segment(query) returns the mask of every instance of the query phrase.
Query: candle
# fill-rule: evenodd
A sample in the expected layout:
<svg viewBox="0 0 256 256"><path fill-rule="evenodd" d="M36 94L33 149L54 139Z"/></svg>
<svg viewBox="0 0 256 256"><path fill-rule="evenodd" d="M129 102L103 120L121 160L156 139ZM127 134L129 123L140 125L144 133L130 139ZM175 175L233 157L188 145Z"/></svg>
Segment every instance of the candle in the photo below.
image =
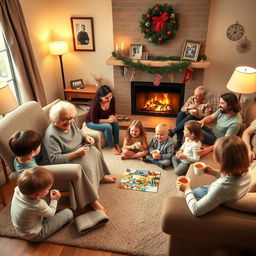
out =
<svg viewBox="0 0 256 256"><path fill-rule="evenodd" d="M121 45L121 49L123 52L124 48L124 43L122 41Z"/></svg>
<svg viewBox="0 0 256 256"><path fill-rule="evenodd" d="M118 44L116 44L116 53L118 50Z"/></svg>

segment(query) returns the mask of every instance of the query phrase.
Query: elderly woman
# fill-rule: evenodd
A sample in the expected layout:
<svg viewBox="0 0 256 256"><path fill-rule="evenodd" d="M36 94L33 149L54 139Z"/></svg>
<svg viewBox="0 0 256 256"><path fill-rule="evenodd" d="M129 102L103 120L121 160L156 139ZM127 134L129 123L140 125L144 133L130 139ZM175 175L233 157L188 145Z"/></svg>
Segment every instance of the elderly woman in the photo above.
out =
<svg viewBox="0 0 256 256"><path fill-rule="evenodd" d="M108 176L110 172L104 160L101 152L93 145L95 141L92 137L86 135L80 130L79 130L74 121L74 118L76 114L76 109L74 105L65 101L60 101L51 108L49 115L50 119L52 122L46 130L44 137L44 144L46 148L49 159L52 164L75 163L80 164L83 170L85 183L83 187L84 191L84 204L90 204L94 210L105 210L98 200L99 199L98 192L99 182L105 182L112 183L116 181L114 177Z"/></svg>

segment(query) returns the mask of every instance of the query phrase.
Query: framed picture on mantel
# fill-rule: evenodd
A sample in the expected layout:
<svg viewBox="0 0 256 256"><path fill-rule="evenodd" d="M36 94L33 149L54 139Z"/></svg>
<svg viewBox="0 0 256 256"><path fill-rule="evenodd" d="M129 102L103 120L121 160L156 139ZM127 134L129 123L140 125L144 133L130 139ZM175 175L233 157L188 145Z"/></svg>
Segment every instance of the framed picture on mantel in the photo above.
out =
<svg viewBox="0 0 256 256"><path fill-rule="evenodd" d="M198 55L199 55L199 51L201 46L201 42L197 41L186 40L186 42L185 42L181 56L181 59L185 60L196 61L197 61Z"/></svg>
<svg viewBox="0 0 256 256"><path fill-rule="evenodd" d="M91 17L71 17L71 23L73 38L74 50L77 51L95 51L94 29L93 24L93 18Z"/></svg>

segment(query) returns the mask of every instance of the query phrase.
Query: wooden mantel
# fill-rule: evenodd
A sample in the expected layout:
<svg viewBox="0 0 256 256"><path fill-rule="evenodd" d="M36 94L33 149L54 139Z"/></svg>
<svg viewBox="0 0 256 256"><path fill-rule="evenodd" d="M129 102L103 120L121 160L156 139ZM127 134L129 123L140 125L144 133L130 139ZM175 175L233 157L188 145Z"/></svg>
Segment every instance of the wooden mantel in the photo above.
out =
<svg viewBox="0 0 256 256"><path fill-rule="evenodd" d="M174 63L178 61L167 60L169 61L164 61L146 60L134 60L132 61L136 62L140 61L142 64L149 65L153 67L163 67L169 65L170 63ZM204 62L192 62L190 63L192 64L187 67L194 68L199 68L204 69L209 67L210 66L210 62L207 60L202 61ZM121 66L125 66L125 65L122 61L117 59L118 58L111 56L113 57L108 58L106 63L108 64L106 65Z"/></svg>

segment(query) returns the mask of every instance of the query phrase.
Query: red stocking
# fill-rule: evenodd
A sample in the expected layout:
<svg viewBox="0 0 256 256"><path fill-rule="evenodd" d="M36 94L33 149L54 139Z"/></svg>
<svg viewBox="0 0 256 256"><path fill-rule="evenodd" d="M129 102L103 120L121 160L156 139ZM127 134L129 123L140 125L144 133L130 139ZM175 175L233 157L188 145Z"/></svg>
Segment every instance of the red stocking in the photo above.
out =
<svg viewBox="0 0 256 256"><path fill-rule="evenodd" d="M190 68L187 68L185 72L185 74L184 78L182 82L184 84L189 80L190 80L191 77L194 70Z"/></svg>

